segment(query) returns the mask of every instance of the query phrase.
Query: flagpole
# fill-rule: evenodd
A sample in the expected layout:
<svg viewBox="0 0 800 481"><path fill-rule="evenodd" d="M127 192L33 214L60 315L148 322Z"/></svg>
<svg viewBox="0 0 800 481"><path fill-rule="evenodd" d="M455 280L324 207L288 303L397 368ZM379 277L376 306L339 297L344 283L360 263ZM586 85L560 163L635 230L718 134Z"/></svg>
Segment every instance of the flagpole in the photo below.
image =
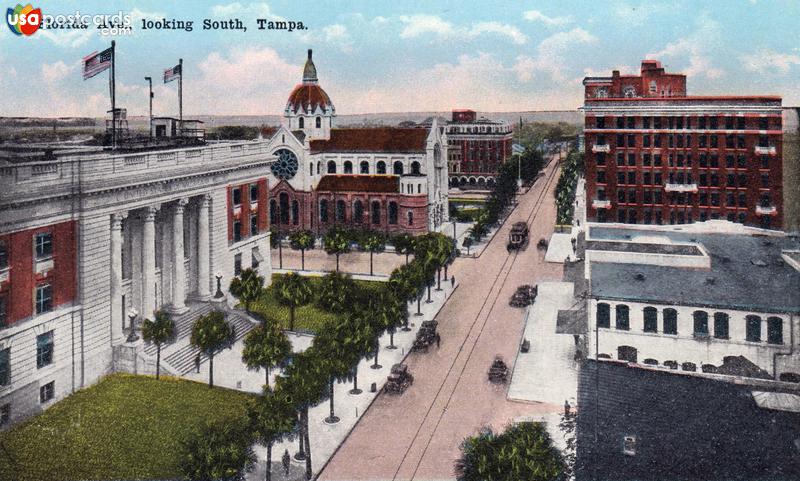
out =
<svg viewBox="0 0 800 481"><path fill-rule="evenodd" d="M182 74L183 70L182 66L183 62L181 57L179 60L179 83L178 87L179 103L179 122L180 136L183 137L183 130L182 132L183 127L182 104Z"/></svg>
<svg viewBox="0 0 800 481"><path fill-rule="evenodd" d="M112 122L112 150L116 148L116 121L115 98L115 42L113 39L111 42L111 80L112 88L111 86Z"/></svg>

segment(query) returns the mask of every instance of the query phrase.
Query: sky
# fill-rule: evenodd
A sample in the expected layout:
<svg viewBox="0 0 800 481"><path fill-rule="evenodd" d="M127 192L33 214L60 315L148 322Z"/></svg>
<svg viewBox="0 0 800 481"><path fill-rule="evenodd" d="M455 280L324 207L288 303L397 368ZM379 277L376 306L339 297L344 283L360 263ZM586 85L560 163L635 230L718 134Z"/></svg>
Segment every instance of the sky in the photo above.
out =
<svg viewBox="0 0 800 481"><path fill-rule="evenodd" d="M588 75L609 75L612 69L635 74L643 58L660 59L668 71L685 72L690 95L781 94L785 106L800 106L800 2L794 0L642 1L638 0L550 1L295 0L258 2L220 0L208 2L104 1L53 1L32 3L46 14L114 14L121 11L133 17L133 34L116 37L117 106L128 108L128 115L147 115L147 86L144 76L154 77L154 115L177 115L177 82L162 84L162 72L184 58L184 115L281 115L291 88L300 81L307 48L312 48L320 82L340 114L384 112L447 111L456 108L471 108L479 111L574 110L582 104L582 78ZM81 58L110 45L111 37L101 36L97 30L71 31L40 30L28 37L14 35L7 25L0 25L0 93L0 116L102 116L110 107L106 72L84 82L81 75ZM194 20L193 30L141 30L141 20L175 19ZM304 22L306 30L257 30L255 18ZM248 31L202 30L202 20L242 19Z"/></svg>

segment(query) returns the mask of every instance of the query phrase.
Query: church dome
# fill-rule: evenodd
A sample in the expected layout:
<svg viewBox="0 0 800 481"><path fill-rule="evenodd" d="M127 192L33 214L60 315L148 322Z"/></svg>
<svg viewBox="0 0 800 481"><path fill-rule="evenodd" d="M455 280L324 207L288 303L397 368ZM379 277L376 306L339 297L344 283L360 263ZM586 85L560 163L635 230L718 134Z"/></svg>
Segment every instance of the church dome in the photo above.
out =
<svg viewBox="0 0 800 481"><path fill-rule="evenodd" d="M312 50L308 49L308 58L304 67L303 76L303 82L295 87L290 94L287 102L286 109L287 113L303 113L312 114L316 112L318 108L324 112L333 111L334 108L329 96L318 84L317 72L312 59Z"/></svg>

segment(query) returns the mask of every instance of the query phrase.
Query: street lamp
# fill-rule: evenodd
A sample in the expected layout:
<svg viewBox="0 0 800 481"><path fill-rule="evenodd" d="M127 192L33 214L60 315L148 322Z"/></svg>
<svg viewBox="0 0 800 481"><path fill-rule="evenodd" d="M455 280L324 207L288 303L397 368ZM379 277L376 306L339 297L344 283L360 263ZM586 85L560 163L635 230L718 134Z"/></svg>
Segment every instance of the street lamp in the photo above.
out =
<svg viewBox="0 0 800 481"><path fill-rule="evenodd" d="M129 335L127 339L127 342L131 343L135 342L139 340L139 338L135 331L135 321L138 314L137 310L135 308L131 308L128 312L130 331Z"/></svg>
<svg viewBox="0 0 800 481"><path fill-rule="evenodd" d="M223 276L221 273L217 272L215 275L217 283L217 288L216 292L214 296L215 299L219 299L224 298L224 295L221 289L221 280Z"/></svg>
<svg viewBox="0 0 800 481"><path fill-rule="evenodd" d="M149 82L149 136L152 141L152 126L153 116L152 112L153 102L153 98L154 96L152 88L152 78L148 76L144 79Z"/></svg>

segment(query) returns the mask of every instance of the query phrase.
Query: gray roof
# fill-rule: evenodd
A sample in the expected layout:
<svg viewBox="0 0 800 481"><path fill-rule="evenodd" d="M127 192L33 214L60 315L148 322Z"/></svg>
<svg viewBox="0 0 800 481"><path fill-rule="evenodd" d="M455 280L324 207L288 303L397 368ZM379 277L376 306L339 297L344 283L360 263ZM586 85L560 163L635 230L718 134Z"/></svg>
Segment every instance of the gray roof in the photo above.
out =
<svg viewBox="0 0 800 481"><path fill-rule="evenodd" d="M636 264L591 262L591 296L597 298L744 310L759 312L800 312L800 273L781 258L782 250L797 250L800 244L797 239L792 237L734 234L711 234L671 232L592 227L590 233L593 239L626 240L626 234L634 237L638 235L667 237L673 242L696 242L702 244L711 257L711 270Z"/></svg>

